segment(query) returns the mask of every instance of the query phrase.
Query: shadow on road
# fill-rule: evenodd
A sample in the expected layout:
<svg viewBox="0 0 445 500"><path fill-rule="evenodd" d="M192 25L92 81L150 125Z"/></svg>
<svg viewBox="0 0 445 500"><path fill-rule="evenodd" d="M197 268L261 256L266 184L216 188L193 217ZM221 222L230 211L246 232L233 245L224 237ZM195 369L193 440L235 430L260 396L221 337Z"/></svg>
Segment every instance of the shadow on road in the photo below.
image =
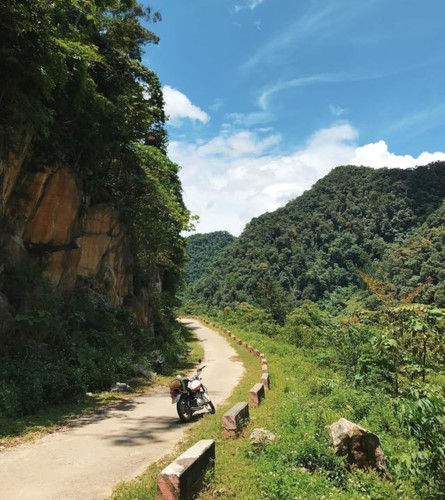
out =
<svg viewBox="0 0 445 500"><path fill-rule="evenodd" d="M87 425L99 422L106 419L119 416L114 413L121 411L122 412L127 412L135 409L137 405L142 404L142 403L132 400L127 400L111 406L96 411L96 412L82 416L74 420L69 422L67 426L71 428L81 427Z"/></svg>
<svg viewBox="0 0 445 500"><path fill-rule="evenodd" d="M160 416L158 417L148 416L130 419L127 423L127 428L119 430L119 435L111 433L101 439L109 441L112 446L141 446L147 444L148 442L153 443L167 442L166 434L169 430L181 427L187 428L192 425L203 417L206 413L201 413L193 416L192 421L188 423L182 423L178 418L167 416Z"/></svg>

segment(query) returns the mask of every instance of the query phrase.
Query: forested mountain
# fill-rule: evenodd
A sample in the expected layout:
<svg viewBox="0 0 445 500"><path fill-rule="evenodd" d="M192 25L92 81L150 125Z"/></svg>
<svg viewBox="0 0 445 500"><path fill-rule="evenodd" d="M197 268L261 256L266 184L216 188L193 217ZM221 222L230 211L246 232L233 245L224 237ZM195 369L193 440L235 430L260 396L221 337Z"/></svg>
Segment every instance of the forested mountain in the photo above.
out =
<svg viewBox="0 0 445 500"><path fill-rule="evenodd" d="M424 303L434 303L441 307L445 307L445 202L442 202L438 209L431 213L424 224L414 230L400 243L391 245L383 257L380 275L394 285L396 294L400 296L404 296L423 284L429 283L427 289L418 297Z"/></svg>
<svg viewBox="0 0 445 500"><path fill-rule="evenodd" d="M219 231L215 232L202 234L194 234L187 238L187 262L185 268L185 278L189 286L201 278L214 259L221 251L235 240L235 237L226 231Z"/></svg>
<svg viewBox="0 0 445 500"><path fill-rule="evenodd" d="M423 299L443 305L443 283L439 283L443 266L443 201L445 193L445 162L437 162L427 166L404 170L386 168L377 170L370 168L350 166L338 167L301 196L274 212L265 214L251 221L237 240L222 252L205 274L193 287L191 295L199 303L220 308L239 302L247 302L265 309L277 319L283 319L286 313L306 299L334 310L344 308L353 294L365 287L357 269L362 269L370 275L393 281L399 295L411 291L429 279L432 283L424 292Z"/></svg>
<svg viewBox="0 0 445 500"><path fill-rule="evenodd" d="M148 363L150 352L169 342L169 356L180 356L181 350L173 309L176 289L185 259L185 240L180 233L189 226L189 213L183 202L177 166L167 156L163 93L157 74L142 64L143 48L159 39L141 23L160 20L160 15L135 0L102 0L98 2L28 0L0 2L0 415L14 416L30 412L49 401L57 401L90 390L107 388L119 378L134 375L137 363Z"/></svg>

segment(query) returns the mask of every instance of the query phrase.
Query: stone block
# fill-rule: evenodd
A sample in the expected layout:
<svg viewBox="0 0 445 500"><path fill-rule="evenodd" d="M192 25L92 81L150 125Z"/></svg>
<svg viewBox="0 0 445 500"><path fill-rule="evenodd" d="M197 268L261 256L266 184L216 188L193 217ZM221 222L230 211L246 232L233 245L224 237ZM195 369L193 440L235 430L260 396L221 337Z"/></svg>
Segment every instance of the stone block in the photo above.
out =
<svg viewBox="0 0 445 500"><path fill-rule="evenodd" d="M253 352L255 356L260 357L260 351L258 349L254 349Z"/></svg>
<svg viewBox="0 0 445 500"><path fill-rule="evenodd" d="M265 373L262 373L261 381L264 386L266 390L270 390L270 377L268 373L267 372L263 372Z"/></svg>
<svg viewBox="0 0 445 500"><path fill-rule="evenodd" d="M240 431L242 427L250 418L249 413L249 407L247 402L240 402L235 405L227 412L223 416L222 422L223 428L222 432L224 437L228 438L229 437L236 436Z"/></svg>
<svg viewBox="0 0 445 500"><path fill-rule="evenodd" d="M262 362L261 365L262 373L267 373L268 371L268 366L267 362Z"/></svg>
<svg viewBox="0 0 445 500"><path fill-rule="evenodd" d="M193 498L198 493L202 486L206 471L210 468L214 468L215 454L215 442L212 440L201 440L186 451L164 469L158 476L156 500L187 500Z"/></svg>
<svg viewBox="0 0 445 500"><path fill-rule="evenodd" d="M260 405L262 398L263 400L265 396L265 392L264 385L261 383L256 383L249 392L249 406L252 407L256 407Z"/></svg>

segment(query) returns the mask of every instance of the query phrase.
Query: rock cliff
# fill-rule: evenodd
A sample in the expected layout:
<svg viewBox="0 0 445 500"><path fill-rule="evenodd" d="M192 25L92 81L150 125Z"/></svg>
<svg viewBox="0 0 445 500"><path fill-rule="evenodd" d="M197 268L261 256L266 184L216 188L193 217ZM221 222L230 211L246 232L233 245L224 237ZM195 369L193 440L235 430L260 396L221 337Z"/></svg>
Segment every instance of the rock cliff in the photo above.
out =
<svg viewBox="0 0 445 500"><path fill-rule="evenodd" d="M31 173L24 170L22 166L28 150L29 138L25 139L22 149L9 154L0 164L0 254L3 261L0 265L0 269L15 266L24 258L30 257L44 267L44 274L53 286L61 292L72 289L80 277L90 279L93 287L103 290L113 305L127 305L134 309L139 326L152 327L152 312L149 302L149 295L146 289L135 291L133 283L134 260L130 240L125 227L119 220L119 212L110 204L93 204L85 193L81 180L67 168L49 168ZM159 277L156 286L161 287Z"/></svg>

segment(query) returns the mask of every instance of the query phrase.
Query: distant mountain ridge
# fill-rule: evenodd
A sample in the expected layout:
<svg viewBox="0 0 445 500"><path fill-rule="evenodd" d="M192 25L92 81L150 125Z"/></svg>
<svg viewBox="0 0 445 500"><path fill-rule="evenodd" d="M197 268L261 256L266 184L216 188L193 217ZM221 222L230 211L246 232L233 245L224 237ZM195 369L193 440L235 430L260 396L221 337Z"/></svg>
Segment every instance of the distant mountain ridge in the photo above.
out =
<svg viewBox="0 0 445 500"><path fill-rule="evenodd" d="M337 167L302 195L274 212L261 215L249 222L241 235L217 255L202 276L191 285L190 295L192 299L204 305L221 308L236 302L248 302L261 307L278 317L305 300L317 301L321 306L342 309L353 294L364 287L358 272L359 267L372 275L393 281L399 295L420 286L429 278L432 283L422 296L422 300L442 303L444 295L442 269L444 260L443 217L443 201L445 193L445 162L436 162L416 169L374 169L366 167L347 166ZM418 250L418 240L421 236L429 252L426 266ZM431 232L434 227L434 242L430 245L424 241ZM189 251L192 263L194 248L190 246Z"/></svg>

